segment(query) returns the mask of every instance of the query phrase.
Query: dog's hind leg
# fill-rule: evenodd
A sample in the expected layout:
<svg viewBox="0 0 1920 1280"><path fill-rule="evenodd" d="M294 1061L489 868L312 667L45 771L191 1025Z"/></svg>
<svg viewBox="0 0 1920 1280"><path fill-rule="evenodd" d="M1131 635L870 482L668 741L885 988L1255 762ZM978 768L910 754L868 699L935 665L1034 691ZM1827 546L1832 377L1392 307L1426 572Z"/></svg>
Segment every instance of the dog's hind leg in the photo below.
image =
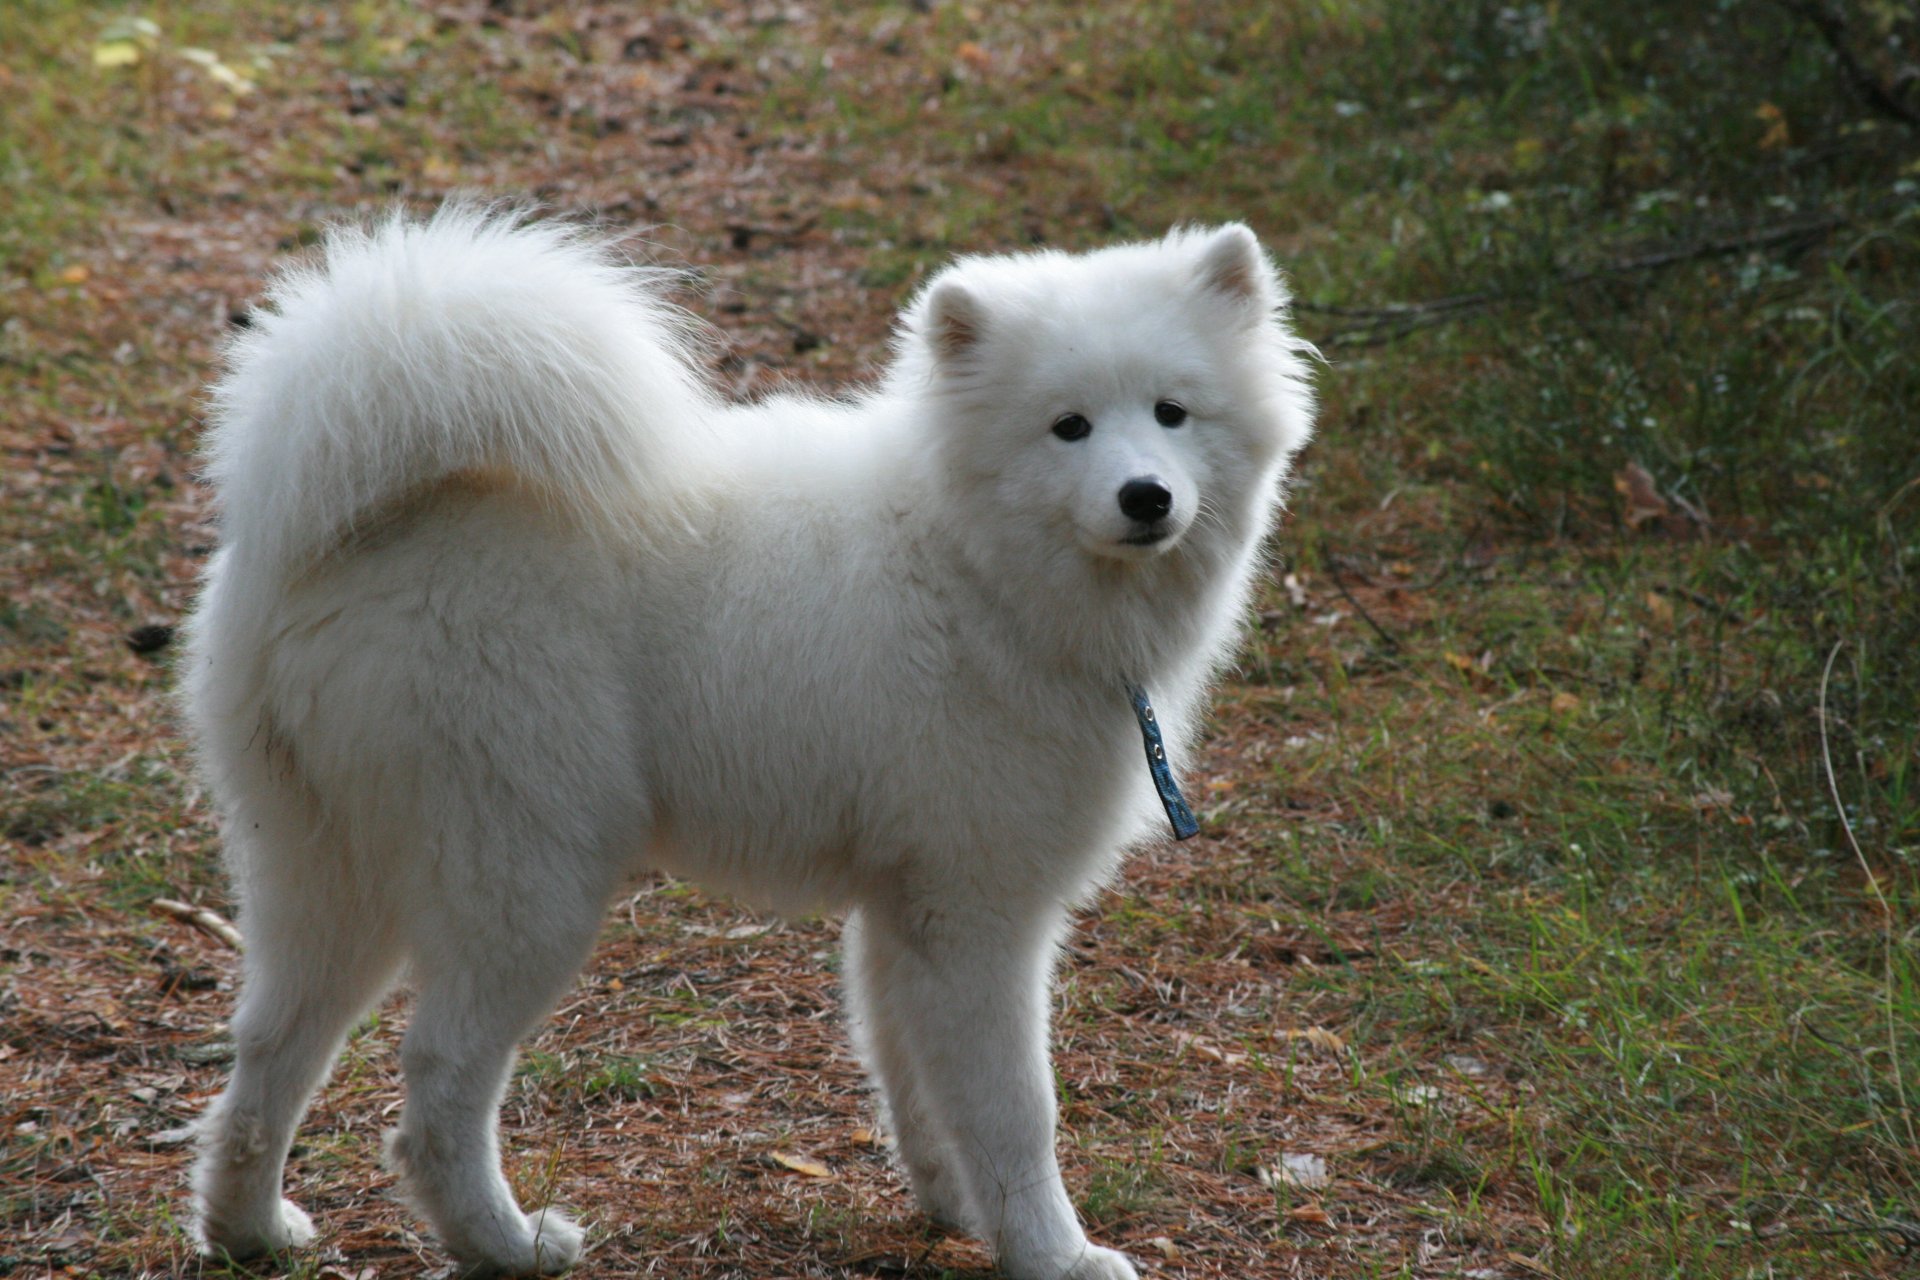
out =
<svg viewBox="0 0 1920 1280"><path fill-rule="evenodd" d="M879 1025L866 1033L870 1041L894 1045L916 1106L950 1134L953 1165L969 1224L991 1243L1001 1270L1015 1280L1133 1280L1137 1273L1124 1255L1088 1242L1061 1180L1054 1151L1055 1103L1047 1045L1048 985L1055 942L1064 924L1064 912L1053 908L1019 920L999 910L963 910L949 902L932 911L864 910L859 942L864 1015Z"/></svg>
<svg viewBox="0 0 1920 1280"><path fill-rule="evenodd" d="M400 1126L388 1137L388 1155L413 1199L469 1275L555 1273L577 1261L584 1240L580 1229L556 1210L521 1211L500 1168L497 1118L517 1044L558 999L592 948L609 887L560 858L524 857L495 844L467 865L482 876L468 883L450 882L422 918L412 947L420 989L417 1008L401 1049L408 1094Z"/></svg>
<svg viewBox="0 0 1920 1280"><path fill-rule="evenodd" d="M389 985L398 967L394 935L382 906L357 898L353 879L337 867L338 846L323 829L296 831L300 815L242 811L228 826L229 838L252 846L238 851L243 898L240 922L246 938L241 996L232 1023L236 1061L228 1086L200 1123L200 1155L193 1176L199 1237L206 1252L241 1258L305 1243L313 1233L308 1215L282 1196L283 1169L295 1127L313 1093L323 1081L351 1026ZM296 842L315 842L323 847L304 851Z"/></svg>

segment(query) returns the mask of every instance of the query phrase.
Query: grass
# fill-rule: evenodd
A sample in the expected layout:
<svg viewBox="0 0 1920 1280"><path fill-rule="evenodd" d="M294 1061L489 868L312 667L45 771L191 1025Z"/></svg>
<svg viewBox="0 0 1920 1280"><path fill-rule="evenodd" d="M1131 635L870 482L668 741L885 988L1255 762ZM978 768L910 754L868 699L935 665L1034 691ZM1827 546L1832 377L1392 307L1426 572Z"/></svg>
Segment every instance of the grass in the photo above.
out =
<svg viewBox="0 0 1920 1280"><path fill-rule="evenodd" d="M214 532L191 479L198 388L265 271L337 211L476 188L656 223L647 245L703 269L692 303L730 335L721 380L750 394L781 378L839 386L878 360L891 308L954 251L1100 243L1186 220L1247 219L1292 272L1302 329L1323 345L1325 411L1241 665L1224 688L1194 789L1212 839L1143 857L1090 921L1062 971L1059 1073L1070 1182L1104 1234L1174 1275L1894 1276L1919 1235L1920 613L1920 478L1913 443L1920 153L1898 64L1920 33L1912 3L1835 3L1853 76L1802 5L1405 4L858 7L710 15L704 8L166 5L136 66L96 69L93 49L123 10L29 1L0 10L0 170L13 197L0 228L0 575L0 1071L10 1103L0 1167L9 1266L166 1275L185 1266L176 1151L130 1141L194 1115L225 1068L196 1057L232 1000L179 974L231 975L231 956L144 911L155 895L225 903L210 822L167 721L165 667L125 645L133 627L178 621ZM807 923L762 934L684 886L652 885L634 899L575 994L526 1054L506 1115L524 1189L552 1186L598 1225L592 1268L843 1275L877 1257L912 1274L980 1274L982 1255L924 1233L903 1207L831 1021L831 932ZM364 1165L396 1101L397 1007L356 1038L293 1175L345 1254L397 1270L438 1265ZM1325 1157L1326 1187L1275 1178L1283 1153ZM200 47L257 84L238 96L182 51ZM828 1180L769 1167L771 1146L828 1161Z"/></svg>

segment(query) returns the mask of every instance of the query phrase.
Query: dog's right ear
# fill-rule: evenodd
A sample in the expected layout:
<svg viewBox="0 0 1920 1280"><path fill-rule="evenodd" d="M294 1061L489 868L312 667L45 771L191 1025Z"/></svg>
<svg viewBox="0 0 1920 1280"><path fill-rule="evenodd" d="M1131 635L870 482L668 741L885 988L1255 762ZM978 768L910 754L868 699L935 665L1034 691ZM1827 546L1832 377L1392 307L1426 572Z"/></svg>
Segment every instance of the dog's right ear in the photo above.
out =
<svg viewBox="0 0 1920 1280"><path fill-rule="evenodd" d="M947 365L964 359L976 349L984 333L985 317L984 309L974 294L956 280L948 279L937 282L933 287L926 302L923 332L939 364Z"/></svg>

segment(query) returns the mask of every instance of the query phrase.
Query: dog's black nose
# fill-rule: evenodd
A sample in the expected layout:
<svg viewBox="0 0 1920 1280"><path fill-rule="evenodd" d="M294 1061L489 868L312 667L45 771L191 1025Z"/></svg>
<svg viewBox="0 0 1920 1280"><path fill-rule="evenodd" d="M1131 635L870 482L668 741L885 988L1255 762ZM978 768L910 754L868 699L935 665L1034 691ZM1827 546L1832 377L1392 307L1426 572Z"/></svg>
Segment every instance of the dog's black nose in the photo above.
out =
<svg viewBox="0 0 1920 1280"><path fill-rule="evenodd" d="M1166 518L1173 507L1173 494L1158 477L1150 476L1129 480L1118 491L1118 504L1123 514L1132 521L1151 522Z"/></svg>

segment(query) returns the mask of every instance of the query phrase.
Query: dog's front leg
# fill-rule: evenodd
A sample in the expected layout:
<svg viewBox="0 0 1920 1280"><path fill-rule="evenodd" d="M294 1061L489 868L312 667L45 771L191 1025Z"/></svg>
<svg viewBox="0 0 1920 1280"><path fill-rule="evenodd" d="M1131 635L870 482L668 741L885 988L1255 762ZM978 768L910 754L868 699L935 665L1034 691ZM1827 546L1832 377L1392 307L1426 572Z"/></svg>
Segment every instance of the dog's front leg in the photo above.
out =
<svg viewBox="0 0 1920 1280"><path fill-rule="evenodd" d="M1056 940L1064 927L1064 912L1056 910L1016 919L993 909L964 910L946 902L932 911L864 910L864 1016L882 1022L882 1037L905 1051L920 1106L939 1133L951 1137L949 1151L969 1224L993 1245L1000 1268L1015 1280L1133 1280L1137 1273L1123 1254L1091 1244L1082 1230L1059 1173L1055 1151L1055 1103L1047 1045L1048 989Z"/></svg>

